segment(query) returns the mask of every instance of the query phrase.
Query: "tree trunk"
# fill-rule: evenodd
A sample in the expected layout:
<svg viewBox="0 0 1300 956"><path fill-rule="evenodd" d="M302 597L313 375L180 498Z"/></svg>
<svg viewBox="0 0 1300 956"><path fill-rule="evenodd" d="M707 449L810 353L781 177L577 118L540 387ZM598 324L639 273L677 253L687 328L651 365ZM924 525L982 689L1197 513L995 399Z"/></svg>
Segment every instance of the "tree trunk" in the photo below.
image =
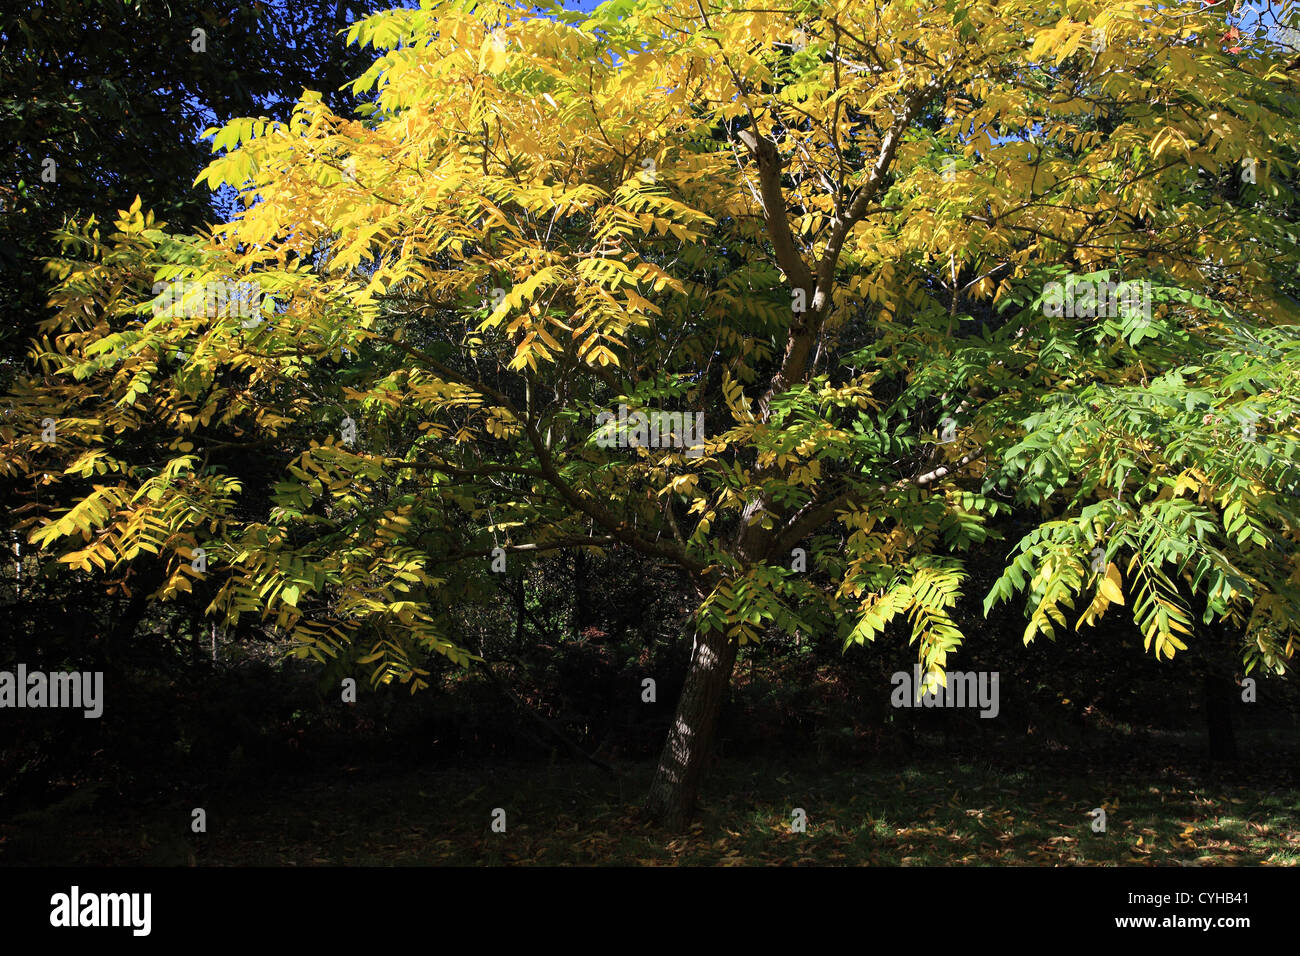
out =
<svg viewBox="0 0 1300 956"><path fill-rule="evenodd" d="M704 635L696 634L689 670L647 800L647 809L658 822L672 829L681 829L693 813L703 773L711 750L718 717L729 685L739 645L720 630Z"/></svg>
<svg viewBox="0 0 1300 956"><path fill-rule="evenodd" d="M575 636L580 637L585 629L591 626L591 610L589 596L588 571L588 561L583 549L579 548L574 551L574 579L575 595L572 618L572 630Z"/></svg>
<svg viewBox="0 0 1300 956"><path fill-rule="evenodd" d="M524 648L526 604L526 597L524 576L521 571L516 580L515 600L516 604L516 623L514 644L517 652Z"/></svg>
<svg viewBox="0 0 1300 956"><path fill-rule="evenodd" d="M149 589L144 581L136 581L136 589L122 608L121 612L108 630L102 653L102 661L106 665L114 661L120 663L129 653L131 640L149 609L148 600Z"/></svg>
<svg viewBox="0 0 1300 956"><path fill-rule="evenodd" d="M1231 711L1235 686L1230 679L1206 674L1203 681L1203 706L1205 714L1211 760L1235 761L1238 755L1234 736Z"/></svg>

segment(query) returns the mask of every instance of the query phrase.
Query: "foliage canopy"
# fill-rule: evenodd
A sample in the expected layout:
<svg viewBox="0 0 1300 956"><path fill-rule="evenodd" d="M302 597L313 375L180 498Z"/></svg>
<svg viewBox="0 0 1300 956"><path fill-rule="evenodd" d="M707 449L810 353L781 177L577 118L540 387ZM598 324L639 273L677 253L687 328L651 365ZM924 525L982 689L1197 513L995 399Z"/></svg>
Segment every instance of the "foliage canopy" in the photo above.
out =
<svg viewBox="0 0 1300 956"><path fill-rule="evenodd" d="M779 10L730 0L613 0L589 14L436 1L357 22L348 37L377 55L353 87L368 103L355 117L339 116L308 91L285 122L242 118L213 133L214 160L199 180L240 190L240 214L203 234L171 235L138 202L105 231L95 221L64 231L49 321L4 429L0 468L68 496L22 518L31 540L81 571L116 567L148 552L167 562L163 601L213 580L213 614L262 616L300 641L303 655L373 667L374 680L424 682L428 651L469 662L444 625L448 609L485 596L495 548L512 560L559 548L624 548L677 569L698 598L697 629L747 643L771 628L837 631L849 646L901 626L925 668L939 672L964 638L950 611L991 540L1011 553L985 604L1024 597L1027 641L1095 622L1123 604L1154 654L1170 658L1211 621L1237 629L1248 667L1286 668L1300 611L1296 450L1295 165L1300 126L1287 55L1264 30L1226 42L1224 12L1198 3L919 0L795 2ZM598 416L616 408L704 414L703 447L601 441ZM172 295L173 283L255 285L257 313ZM1149 303L1106 308L1095 289L1145 287ZM276 472L266 483L240 477L252 457ZM1075 308L1052 307L1061 288Z"/></svg>

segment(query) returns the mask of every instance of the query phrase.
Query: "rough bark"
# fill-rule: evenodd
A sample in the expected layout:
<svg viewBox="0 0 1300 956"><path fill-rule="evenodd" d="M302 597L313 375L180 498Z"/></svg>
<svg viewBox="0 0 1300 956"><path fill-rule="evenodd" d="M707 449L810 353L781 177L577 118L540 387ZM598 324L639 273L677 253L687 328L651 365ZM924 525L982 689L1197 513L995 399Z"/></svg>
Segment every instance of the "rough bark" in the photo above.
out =
<svg viewBox="0 0 1300 956"><path fill-rule="evenodd" d="M721 632L714 631L706 635L696 635L688 673L647 800L647 809L657 821L673 830L683 827L694 811L701 781L711 753L718 717L728 689L738 650L738 644Z"/></svg>

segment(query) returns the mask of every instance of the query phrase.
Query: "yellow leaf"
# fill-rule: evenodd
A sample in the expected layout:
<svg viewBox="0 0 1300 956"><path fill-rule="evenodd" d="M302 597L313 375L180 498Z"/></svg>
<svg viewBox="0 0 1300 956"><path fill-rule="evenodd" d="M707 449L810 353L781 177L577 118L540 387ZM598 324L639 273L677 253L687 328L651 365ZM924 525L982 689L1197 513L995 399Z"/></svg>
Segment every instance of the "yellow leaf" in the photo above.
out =
<svg viewBox="0 0 1300 956"><path fill-rule="evenodd" d="M489 36L484 41L480 49L479 63L481 68L487 72L495 74L502 71L508 66L509 58L507 50L499 41Z"/></svg>
<svg viewBox="0 0 1300 956"><path fill-rule="evenodd" d="M1122 581L1119 571L1113 562L1108 565L1106 575L1100 583L1100 591L1111 602L1121 605L1125 603L1121 587Z"/></svg>

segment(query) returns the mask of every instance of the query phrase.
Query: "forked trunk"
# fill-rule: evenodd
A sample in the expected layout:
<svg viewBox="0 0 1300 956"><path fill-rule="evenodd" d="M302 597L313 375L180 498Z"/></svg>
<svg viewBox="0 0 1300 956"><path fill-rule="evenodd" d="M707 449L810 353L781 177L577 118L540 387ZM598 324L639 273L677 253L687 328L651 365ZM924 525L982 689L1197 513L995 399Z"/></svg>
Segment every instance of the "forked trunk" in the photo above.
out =
<svg viewBox="0 0 1300 956"><path fill-rule="evenodd" d="M681 829L693 813L703 773L711 751L718 717L728 689L738 650L737 643L720 630L704 635L696 635L687 676L647 800L647 809L658 822L672 829Z"/></svg>

